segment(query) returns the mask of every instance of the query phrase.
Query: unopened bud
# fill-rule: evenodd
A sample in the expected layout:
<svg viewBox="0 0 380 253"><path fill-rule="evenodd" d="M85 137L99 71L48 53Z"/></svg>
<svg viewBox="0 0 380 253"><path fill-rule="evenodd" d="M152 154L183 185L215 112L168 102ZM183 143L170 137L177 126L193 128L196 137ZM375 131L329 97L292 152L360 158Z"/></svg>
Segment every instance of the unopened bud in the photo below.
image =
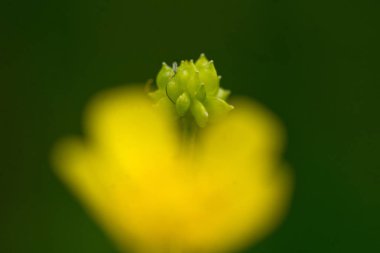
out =
<svg viewBox="0 0 380 253"><path fill-rule="evenodd" d="M220 77L217 73L213 61L209 61L203 53L195 63L192 61L181 61L181 65L173 64L173 69L164 63L156 78L158 89L149 95L157 102L162 100L162 98L168 98L171 102L179 117L184 117L188 115L193 117L198 126L202 127L206 126L208 122L220 117L230 111L233 107L225 101L230 92L219 87Z"/></svg>
<svg viewBox="0 0 380 253"><path fill-rule="evenodd" d="M190 98L188 94L188 93L185 92L181 94L176 101L176 109L179 116L184 116L188 110L190 106L191 102Z"/></svg>
<svg viewBox="0 0 380 253"><path fill-rule="evenodd" d="M175 103L175 102L180 95L182 94L183 90L179 85L174 79L171 79L168 83L166 87L166 91L167 95L172 102Z"/></svg>
<svg viewBox="0 0 380 253"><path fill-rule="evenodd" d="M156 81L157 85L159 89L165 89L170 79L174 76L174 72L172 68L170 68L165 62L164 64L163 62L162 67L157 76Z"/></svg>
<svg viewBox="0 0 380 253"><path fill-rule="evenodd" d="M209 117L208 113L205 107L201 102L197 100L193 100L192 102L193 102L191 106L191 111L194 117L197 124L201 127L205 127L208 121L208 117Z"/></svg>

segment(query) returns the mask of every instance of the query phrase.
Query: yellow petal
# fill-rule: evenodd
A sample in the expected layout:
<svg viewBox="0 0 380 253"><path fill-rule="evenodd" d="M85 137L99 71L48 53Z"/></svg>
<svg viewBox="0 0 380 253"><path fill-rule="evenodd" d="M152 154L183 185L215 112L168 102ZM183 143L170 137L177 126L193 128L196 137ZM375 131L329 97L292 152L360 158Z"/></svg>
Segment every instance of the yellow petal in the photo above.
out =
<svg viewBox="0 0 380 253"><path fill-rule="evenodd" d="M97 219L111 235L117 241L121 242L128 238L128 234L119 220L121 216L121 211L126 208L120 208L125 203L119 200L125 193L118 182L128 181L128 176L120 170L115 173L116 168L110 167L106 170L105 164L101 157L90 148L85 146L83 142L76 138L67 138L56 145L53 154L53 163L60 177L82 201L91 215L97 218Z"/></svg>
<svg viewBox="0 0 380 253"><path fill-rule="evenodd" d="M170 204L173 199L166 193L174 189L180 190L179 180L172 180L172 173L179 165L179 142L176 134L175 123L172 117L159 108L153 106L151 101L146 98L141 89L127 87L102 93L91 102L86 113L86 131L89 135L86 141L71 138L63 140L58 144L53 152L53 161L58 173L63 179L82 200L90 212L123 248L136 244L141 245L148 242L154 246L160 238L160 233L164 233L165 222L157 218L162 214L170 216Z"/></svg>
<svg viewBox="0 0 380 253"><path fill-rule="evenodd" d="M281 159L280 152L283 145L283 135L281 126L274 116L261 106L246 100L239 100L234 103L236 109L230 112L229 116L205 129L201 137L201 141L198 146L199 167L198 184L197 188L200 192L200 205L206 215L204 220L200 220L198 230L194 227L193 234L194 240L203 241L203 245L208 245L214 249L222 249L241 246L259 240L278 224L285 212L290 195L292 178Z"/></svg>
<svg viewBox="0 0 380 253"><path fill-rule="evenodd" d="M85 125L92 145L99 149L101 153L105 154L112 162L123 166L141 170L145 170L145 173L149 173L157 168L152 167L152 161L171 162L176 158L179 144L175 123L169 114L159 108L153 108L152 102L148 98L139 88L123 87L102 93L95 98L87 109Z"/></svg>
<svg viewBox="0 0 380 253"><path fill-rule="evenodd" d="M289 195L291 180L289 172L284 170L280 155L282 140L281 128L273 116L259 106L247 101L235 103L236 109L227 117L203 129L199 140L194 145L194 154L186 153L182 147L178 137L179 133L173 118L146 100L144 93L136 88L121 88L109 92L100 94L90 105L86 115L87 140L69 139L58 145L54 153L55 166L63 179L81 199L94 216L123 249L133 247L136 251L147 252L224 252L261 238L277 224L283 214Z"/></svg>

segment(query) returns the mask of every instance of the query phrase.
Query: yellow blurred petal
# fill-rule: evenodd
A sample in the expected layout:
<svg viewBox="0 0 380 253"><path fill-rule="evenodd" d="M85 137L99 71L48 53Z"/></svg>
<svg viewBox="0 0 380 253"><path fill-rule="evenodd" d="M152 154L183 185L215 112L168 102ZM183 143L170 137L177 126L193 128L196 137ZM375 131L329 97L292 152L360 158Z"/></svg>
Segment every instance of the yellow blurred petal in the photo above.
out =
<svg viewBox="0 0 380 253"><path fill-rule="evenodd" d="M111 160L117 164L135 169L144 170L147 174L158 168L152 167L151 161L171 162L176 158L179 144L174 119L162 109L153 107L152 103L143 91L136 87L122 87L99 94L90 104L87 110L85 124L91 143Z"/></svg>
<svg viewBox="0 0 380 253"><path fill-rule="evenodd" d="M57 172L61 178L81 200L87 208L90 214L97 218L100 222L116 241L123 242L128 238L127 232L119 220L121 216L121 207L126 202L120 201L121 196L127 193L121 189L118 182L128 181L128 176L119 171L115 174L115 168L108 167L107 171L104 162L98 154L95 154L93 150L87 147L78 138L67 138L57 144L53 152L53 162Z"/></svg>
<svg viewBox="0 0 380 253"><path fill-rule="evenodd" d="M122 249L132 248L140 252L178 252L199 253L226 252L257 240L264 236L277 224L284 213L291 186L291 175L284 167L280 155L282 144L282 131L280 125L271 114L261 107L248 101L238 101L234 104L236 109L227 117L206 127L191 150L181 148L182 144L178 137L179 131L173 118L158 107L154 107L142 91L136 88L119 88L99 95L90 105L86 114L86 130L89 135L87 140L67 139L58 144L53 154L55 167L62 178L82 200L89 211L109 233Z"/></svg>
<svg viewBox="0 0 380 253"><path fill-rule="evenodd" d="M280 153L283 146L284 136L282 127L274 115L262 106L247 99L242 98L232 102L236 109L231 111L226 117L207 128L202 134L202 149L199 153L206 154L205 159L214 160L209 162L218 162L221 158L228 168L237 162L254 164L258 158L260 160L267 159L272 160L273 157L279 158Z"/></svg>
<svg viewBox="0 0 380 253"><path fill-rule="evenodd" d="M201 195L205 205L203 212L214 213L205 218L203 240L210 240L203 245L213 245L213 248L228 248L232 245L239 248L239 243L242 244L259 240L278 224L285 212L292 187L292 178L289 170L285 168L280 156L280 152L283 145L283 132L281 126L274 116L261 106L247 100L241 99L234 102L235 109L224 119L206 128L201 137L201 141L198 148L199 163L201 164L198 189L202 191ZM198 231L194 229L194 237L199 236Z"/></svg>

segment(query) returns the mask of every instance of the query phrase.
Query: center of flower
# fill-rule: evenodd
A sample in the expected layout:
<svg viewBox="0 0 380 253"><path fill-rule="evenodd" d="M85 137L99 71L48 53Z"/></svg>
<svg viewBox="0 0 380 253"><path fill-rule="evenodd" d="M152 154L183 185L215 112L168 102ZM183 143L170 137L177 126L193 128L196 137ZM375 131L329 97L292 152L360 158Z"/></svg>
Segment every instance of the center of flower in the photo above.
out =
<svg viewBox="0 0 380 253"><path fill-rule="evenodd" d="M173 68L164 63L156 78L157 90L149 94L157 102L169 99L178 116L182 118L189 126L188 122L195 121L197 127L205 127L210 122L233 109L233 106L228 104L226 100L230 93L230 91L220 88L220 76L218 76L213 61L209 61L203 53L195 63L191 60L183 60L178 67L177 63L173 63Z"/></svg>

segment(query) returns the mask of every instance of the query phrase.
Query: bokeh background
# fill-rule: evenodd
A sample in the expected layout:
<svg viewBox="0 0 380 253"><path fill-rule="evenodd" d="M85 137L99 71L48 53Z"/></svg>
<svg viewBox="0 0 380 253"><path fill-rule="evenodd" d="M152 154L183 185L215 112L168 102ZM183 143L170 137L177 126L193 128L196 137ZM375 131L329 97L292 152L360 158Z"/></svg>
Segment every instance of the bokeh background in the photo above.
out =
<svg viewBox="0 0 380 253"><path fill-rule="evenodd" d="M258 244L248 248L246 252L273 253L380 252L380 51L379 0L274 0L194 1L62 0L0 0L0 146L0 252L57 253L62 252L117 252L112 243L85 212L78 202L55 176L49 163L49 153L56 140L69 134L81 134L82 111L87 101L100 90L127 83L143 82L155 76L163 61L170 63L175 60L197 58L202 51L215 60L217 69L223 77L221 86L233 90L234 94L246 95L263 103L279 116L287 127L288 141L285 156L296 172L296 186L293 201L287 219L273 234Z"/></svg>

